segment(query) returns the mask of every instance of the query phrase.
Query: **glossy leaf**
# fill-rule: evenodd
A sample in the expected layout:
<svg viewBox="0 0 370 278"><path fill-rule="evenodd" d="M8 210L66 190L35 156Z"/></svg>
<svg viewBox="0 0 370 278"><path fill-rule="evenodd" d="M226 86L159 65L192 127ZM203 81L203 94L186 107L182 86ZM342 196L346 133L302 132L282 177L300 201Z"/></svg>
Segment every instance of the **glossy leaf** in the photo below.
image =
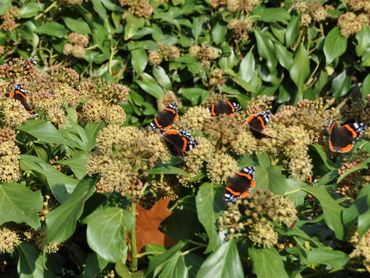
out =
<svg viewBox="0 0 370 278"><path fill-rule="evenodd" d="M288 24L285 36L286 46L290 48L295 41L298 35L299 28L300 24L300 16L293 16Z"/></svg>
<svg viewBox="0 0 370 278"><path fill-rule="evenodd" d="M207 249L206 253L216 250L220 243L216 227L216 222L217 218L221 213L224 208L224 200L222 190L214 185L209 183L205 183L200 186L196 199L196 203L198 218L201 223L204 227L207 233L209 240Z"/></svg>
<svg viewBox="0 0 370 278"><path fill-rule="evenodd" d="M310 68L309 55L303 44L301 44L293 60L293 62L289 72L291 77L293 81L296 85L298 89L298 96L296 100L297 101L301 99L303 95L303 91L305 82L309 76L310 72Z"/></svg>
<svg viewBox="0 0 370 278"><path fill-rule="evenodd" d="M284 267L283 259L282 258L275 248L267 248L269 249L261 248L249 248L248 253L251 259L252 263L253 273L257 275L257 277L265 278L274 277L284 278L284 277L288 278L289 276L286 271Z"/></svg>
<svg viewBox="0 0 370 278"><path fill-rule="evenodd" d="M131 61L133 67L138 75L139 75L145 70L147 63L147 56L146 51L142 48L141 47L131 50L131 56L132 54Z"/></svg>
<svg viewBox="0 0 370 278"><path fill-rule="evenodd" d="M215 253L210 254L206 260L202 264L196 276L198 278L240 278L244 277L243 270L236 244L233 239L229 241L224 243L214 252Z"/></svg>
<svg viewBox="0 0 370 278"><path fill-rule="evenodd" d="M135 219L131 213L117 207L113 207L109 208L104 208L95 211L82 221L87 225L87 240L90 247L93 250L101 257L110 262L115 262L124 261L127 256L127 252L128 248L124 239L126 235L132 228L135 222Z"/></svg>
<svg viewBox="0 0 370 278"><path fill-rule="evenodd" d="M7 222L14 222L19 224L24 223L35 229L40 228L40 222L38 214L43 205L43 199L40 191L33 192L28 188L23 185L14 183L7 184L0 184L0 211L3 211L0 214L0 225L1 225Z"/></svg>
<svg viewBox="0 0 370 278"><path fill-rule="evenodd" d="M342 209L338 203L331 197L327 191L324 186L318 187L312 187L304 186L303 189L307 192L311 194L319 201L323 211L325 222L328 226L335 234L338 239L343 239L344 233L344 227L341 218Z"/></svg>
<svg viewBox="0 0 370 278"><path fill-rule="evenodd" d="M347 39L340 34L340 31L338 27L334 27L328 34L325 39L324 46L324 52L326 59L326 63L329 64L337 58L341 56L346 50L347 46Z"/></svg>
<svg viewBox="0 0 370 278"><path fill-rule="evenodd" d="M76 32L82 34L91 34L91 30L88 24L80 18L81 19L75 19L68 17L64 17L63 19L66 25L71 31Z"/></svg>
<svg viewBox="0 0 370 278"><path fill-rule="evenodd" d="M82 152L77 152L73 157L69 159L61 160L56 161L56 163L69 166L78 179L82 179L87 173L87 164L89 157L88 153Z"/></svg>
<svg viewBox="0 0 370 278"><path fill-rule="evenodd" d="M143 73L141 76L140 80L137 80L136 82L143 90L157 99L164 95L164 90L161 88L153 77L146 73Z"/></svg>
<svg viewBox="0 0 370 278"><path fill-rule="evenodd" d="M348 255L343 252L335 250L331 248L315 248L307 252L307 260L308 264L323 264L331 266L335 268L343 267L349 260L349 259Z"/></svg>
<svg viewBox="0 0 370 278"><path fill-rule="evenodd" d="M345 70L339 74L332 80L332 84L333 96L337 99L346 95L349 91L351 84L351 77L348 75L347 74Z"/></svg>
<svg viewBox="0 0 370 278"><path fill-rule="evenodd" d="M251 82L254 77L255 67L255 60L252 52L248 52L248 53L242 60L240 64L239 70L239 74L243 80L244 80L247 82Z"/></svg>
<svg viewBox="0 0 370 278"><path fill-rule="evenodd" d="M36 28L34 31L39 34L42 34L59 38L61 38L65 37L68 33L68 31L63 25L56 22L48 22Z"/></svg>
<svg viewBox="0 0 370 278"><path fill-rule="evenodd" d="M60 172L52 166L41 159L37 157L28 155L21 155L20 164L21 169L25 171L32 171L41 175L45 177L48 185L54 196L58 201L62 203L68 198L69 194L73 192L78 182L78 180L72 178Z"/></svg>
<svg viewBox="0 0 370 278"><path fill-rule="evenodd" d="M46 219L47 235L47 242L56 242L61 243L68 239L74 232L77 222L82 214L85 202L88 200L95 191L95 185L94 181L90 178L86 178L79 183L74 191L63 204L49 212Z"/></svg>
<svg viewBox="0 0 370 278"><path fill-rule="evenodd" d="M290 16L289 11L283 8L270 8L259 6L255 7L252 12L253 16L256 16L258 21L271 22L287 22L290 18Z"/></svg>
<svg viewBox="0 0 370 278"><path fill-rule="evenodd" d="M24 242L17 247L17 249L19 254L19 258L17 268L18 273L20 277L24 278L43 277L47 278L55 277L55 274L51 272L51 268L46 265L46 255L41 252L37 247L27 242Z"/></svg>

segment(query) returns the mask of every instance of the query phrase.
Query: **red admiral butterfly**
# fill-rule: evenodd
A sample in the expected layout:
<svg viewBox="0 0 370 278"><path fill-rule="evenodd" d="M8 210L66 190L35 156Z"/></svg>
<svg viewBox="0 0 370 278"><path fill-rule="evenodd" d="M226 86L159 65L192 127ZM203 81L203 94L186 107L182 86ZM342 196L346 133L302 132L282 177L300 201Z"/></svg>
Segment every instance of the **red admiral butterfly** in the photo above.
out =
<svg viewBox="0 0 370 278"><path fill-rule="evenodd" d="M213 104L209 106L209 110L211 114L211 116L218 116L222 114L231 115L241 110L241 106L238 103L230 101L219 101L215 104Z"/></svg>
<svg viewBox="0 0 370 278"><path fill-rule="evenodd" d="M188 151L194 148L197 144L197 143L192 137L189 131L181 129L179 130L169 130L165 132L164 131L163 138L166 144L170 151L173 155L182 156Z"/></svg>
<svg viewBox="0 0 370 278"><path fill-rule="evenodd" d="M14 89L7 92L6 96L17 100L20 101L24 108L31 114L35 116L38 114L34 112L31 106L28 102L28 95L27 97L28 92L19 84L14 85Z"/></svg>
<svg viewBox="0 0 370 278"><path fill-rule="evenodd" d="M355 122L353 123L347 124L337 127L334 121L329 127L328 132L329 130L329 147L332 152L346 153L352 151L355 141L360 137L367 127L363 123L359 123Z"/></svg>
<svg viewBox="0 0 370 278"><path fill-rule="evenodd" d="M269 110L260 113L256 115L250 115L247 119L247 124L251 131L254 136L259 139L260 137L261 139L264 135L262 132L265 128L271 117L271 113Z"/></svg>
<svg viewBox="0 0 370 278"><path fill-rule="evenodd" d="M247 197L248 196L250 191L254 188L256 182L255 182L254 178L255 168L251 166L242 168L238 173L237 173L232 177L229 178L227 182L225 197L226 202L235 202L238 198L242 199Z"/></svg>
<svg viewBox="0 0 370 278"><path fill-rule="evenodd" d="M165 109L160 112L159 112L158 116L154 118L152 122L150 124L150 128L153 129L167 130L171 128L173 123L178 120L178 115L177 104L175 103L170 103Z"/></svg>

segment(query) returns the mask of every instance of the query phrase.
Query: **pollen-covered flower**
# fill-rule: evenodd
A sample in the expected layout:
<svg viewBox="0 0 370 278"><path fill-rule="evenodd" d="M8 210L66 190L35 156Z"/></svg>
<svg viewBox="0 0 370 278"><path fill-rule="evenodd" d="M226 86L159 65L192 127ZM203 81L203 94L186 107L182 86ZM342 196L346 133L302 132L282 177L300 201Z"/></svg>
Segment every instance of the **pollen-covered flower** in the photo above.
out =
<svg viewBox="0 0 370 278"><path fill-rule="evenodd" d="M215 86L219 85L220 86L224 85L225 81L225 75L224 71L220 68L216 68L212 70L211 75L209 82L209 83L211 86Z"/></svg>
<svg viewBox="0 0 370 278"><path fill-rule="evenodd" d="M20 179L20 170L19 166L20 152L19 148L16 146L14 141L8 141L0 143L0 182L14 182Z"/></svg>
<svg viewBox="0 0 370 278"><path fill-rule="evenodd" d="M7 127L3 128L0 128L0 144L4 142L14 142L16 138L16 135L15 130Z"/></svg>
<svg viewBox="0 0 370 278"><path fill-rule="evenodd" d="M2 125L6 127L15 128L19 126L30 117L30 115L19 101L9 98L0 98L0 125Z"/></svg>
<svg viewBox="0 0 370 278"><path fill-rule="evenodd" d="M164 95L161 96L157 101L157 107L159 111L160 111L166 108L169 104L174 103L176 103L178 107L181 106L181 101L172 90L167 90Z"/></svg>
<svg viewBox="0 0 370 278"><path fill-rule="evenodd" d="M14 30L17 26L17 24L15 20L18 17L19 13L18 9L15 7L11 7L0 17L2 21L2 22L0 25L0 30L9 31L7 32Z"/></svg>
<svg viewBox="0 0 370 278"><path fill-rule="evenodd" d="M231 116L223 115L219 115L221 116L206 118L203 127L203 132L210 140L214 144L217 149L222 149L230 144L238 140L239 135L242 131L243 127L241 123L240 115Z"/></svg>
<svg viewBox="0 0 370 278"><path fill-rule="evenodd" d="M233 32L233 36L238 40L240 40L246 42L249 38L249 34L253 29L253 23L249 18L245 18L240 20L236 19L231 20L228 25L228 29L229 29Z"/></svg>
<svg viewBox="0 0 370 278"><path fill-rule="evenodd" d="M194 131L202 131L204 124L206 120L207 119L211 117L211 115L208 109L200 106L196 106L194 107L190 107L187 111L180 119L175 125L184 128Z"/></svg>
<svg viewBox="0 0 370 278"><path fill-rule="evenodd" d="M80 120L83 122L95 122L104 121L109 124L123 124L126 118L126 115L123 109L119 106L114 104L110 104L103 100L99 99L91 99L83 105L81 110L79 114Z"/></svg>
<svg viewBox="0 0 370 278"><path fill-rule="evenodd" d="M352 12L348 12L341 15L338 20L338 26L342 35L347 38L354 34L358 33L362 28L362 26L367 25L368 25L368 21L359 19L363 18L358 16L354 13Z"/></svg>
<svg viewBox="0 0 370 278"><path fill-rule="evenodd" d="M230 143L231 148L233 152L239 155L243 155L250 154L257 151L257 139L253 136L249 130L245 129L240 132L235 140Z"/></svg>
<svg viewBox="0 0 370 278"><path fill-rule="evenodd" d="M361 262L368 268L370 268L370 230L368 230L360 239L357 233L353 236L351 241L354 245L355 248L349 256L352 258L358 258L363 261Z"/></svg>
<svg viewBox="0 0 370 278"><path fill-rule="evenodd" d="M123 195L129 195L137 201L144 193L142 189L147 176L147 171L158 163L169 160L171 157L166 147L162 142L160 134L146 132L135 127L123 127L111 124L100 131L96 139L96 149L90 158L88 165L88 173L91 175L98 174L100 178L97 187L97 192L118 192Z"/></svg>
<svg viewBox="0 0 370 278"><path fill-rule="evenodd" d="M237 162L229 155L225 153L221 152L216 152L208 159L206 168L208 177L211 181L213 183L218 184L225 183L229 177L233 176L239 169Z"/></svg>
<svg viewBox="0 0 370 278"><path fill-rule="evenodd" d="M4 227L0 227L0 254L3 253L12 253L14 252L16 247L22 242L16 232L10 229L3 226Z"/></svg>
<svg viewBox="0 0 370 278"><path fill-rule="evenodd" d="M248 232L247 236L250 241L255 245L259 247L268 248L272 247L273 245L277 244L278 239L278 235L277 233L273 228L273 227L270 222L266 221L261 221L252 224L249 229Z"/></svg>
<svg viewBox="0 0 370 278"><path fill-rule="evenodd" d="M122 7L126 7L130 13L135 15L139 17L148 17L152 14L153 10L152 6L150 4L149 0L119 0L119 2Z"/></svg>
<svg viewBox="0 0 370 278"><path fill-rule="evenodd" d="M7 62L7 63L0 65L0 79L4 79L11 80L15 81L17 83L21 83L25 82L30 81L34 82L35 80L36 75L38 72L37 68L33 62L29 59L18 58L14 58Z"/></svg>
<svg viewBox="0 0 370 278"><path fill-rule="evenodd" d="M201 63L204 67L209 68L210 66L210 62L218 58L219 58L220 54L221 54L221 50L212 46L206 46L202 47L195 45L194 45L189 48L189 55L197 58Z"/></svg>
<svg viewBox="0 0 370 278"><path fill-rule="evenodd" d="M87 35L80 34L75 32L71 32L68 37L68 41L72 44L77 45L79 45L83 47L87 47L89 43L89 39Z"/></svg>
<svg viewBox="0 0 370 278"><path fill-rule="evenodd" d="M271 247L277 243L278 235L275 226L283 225L287 228L292 228L297 219L297 212L292 202L286 197L274 194L268 190L256 190L244 199L238 200L234 203L229 203L223 215L218 218L218 227L220 231L226 231L226 238L228 239L231 235L244 237L250 240L254 245L265 248Z"/></svg>
<svg viewBox="0 0 370 278"><path fill-rule="evenodd" d="M253 8L259 5L260 5L261 1L259 0L227 0L227 8L230 12L234 12L234 13L243 11L247 13L251 12Z"/></svg>
<svg viewBox="0 0 370 278"><path fill-rule="evenodd" d="M157 51L151 51L150 53L149 51L148 60L149 64L156 66L157 66L161 64L163 60L161 54Z"/></svg>

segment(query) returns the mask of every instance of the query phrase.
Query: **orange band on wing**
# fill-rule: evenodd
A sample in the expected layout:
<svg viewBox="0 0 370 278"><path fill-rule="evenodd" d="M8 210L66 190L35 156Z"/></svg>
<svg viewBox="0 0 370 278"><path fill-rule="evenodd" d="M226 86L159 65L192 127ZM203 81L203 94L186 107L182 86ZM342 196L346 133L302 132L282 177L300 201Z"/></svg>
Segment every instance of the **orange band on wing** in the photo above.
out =
<svg viewBox="0 0 370 278"><path fill-rule="evenodd" d="M265 129L266 128L265 123L262 116L258 116L257 118L260 123L261 123L262 129Z"/></svg>
<svg viewBox="0 0 370 278"><path fill-rule="evenodd" d="M235 112L235 108L229 101L226 102L230 107L233 114Z"/></svg>
<svg viewBox="0 0 370 278"><path fill-rule="evenodd" d="M245 177L250 180L252 180L252 176L248 174L240 172L238 172L237 175Z"/></svg>
<svg viewBox="0 0 370 278"><path fill-rule="evenodd" d="M174 114L177 114L176 111L170 108L165 108L164 111L166 111L170 112Z"/></svg>
<svg viewBox="0 0 370 278"><path fill-rule="evenodd" d="M353 139L357 138L358 136L357 132L349 125L347 124L342 127L345 128L349 131L351 132Z"/></svg>
<svg viewBox="0 0 370 278"><path fill-rule="evenodd" d="M232 195L236 196L240 196L242 194L239 192L237 192L233 190L229 187L227 185L226 190L229 191Z"/></svg>
<svg viewBox="0 0 370 278"><path fill-rule="evenodd" d="M180 133L176 130L170 130L165 133L171 135L172 135Z"/></svg>
<svg viewBox="0 0 370 278"><path fill-rule="evenodd" d="M216 116L216 114L214 110L215 110L215 105L211 105L210 109L211 115L212 116Z"/></svg>
<svg viewBox="0 0 370 278"><path fill-rule="evenodd" d="M160 125L157 119L158 118L154 118L153 120L156 126L160 128L163 128L162 125Z"/></svg>

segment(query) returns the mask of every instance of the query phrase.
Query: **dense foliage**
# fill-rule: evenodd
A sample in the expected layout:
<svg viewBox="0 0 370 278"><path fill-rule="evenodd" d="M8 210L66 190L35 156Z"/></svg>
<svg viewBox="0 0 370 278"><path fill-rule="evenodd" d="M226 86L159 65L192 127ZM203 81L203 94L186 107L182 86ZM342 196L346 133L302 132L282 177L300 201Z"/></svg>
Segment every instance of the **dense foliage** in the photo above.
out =
<svg viewBox="0 0 370 278"><path fill-rule="evenodd" d="M30 277L230 277L234 277L366 276L370 271L370 128L365 131L349 153L332 152L328 145L328 126L332 121L339 125L356 122L370 127L370 2L366 0L327 1L195 0L97 0L19 1L3 0L0 6L0 275ZM148 128L154 117L172 102L179 106L179 119L170 127L174 130L189 130L196 144L178 155L168 143L166 133ZM245 198L225 203L225 187L238 171L245 166L255 166L255 188ZM247 118L271 110L271 118L260 137L247 126ZM242 110L228 115L213 115L211 105L228 101L240 103ZM24 97L13 97L19 87Z"/></svg>

